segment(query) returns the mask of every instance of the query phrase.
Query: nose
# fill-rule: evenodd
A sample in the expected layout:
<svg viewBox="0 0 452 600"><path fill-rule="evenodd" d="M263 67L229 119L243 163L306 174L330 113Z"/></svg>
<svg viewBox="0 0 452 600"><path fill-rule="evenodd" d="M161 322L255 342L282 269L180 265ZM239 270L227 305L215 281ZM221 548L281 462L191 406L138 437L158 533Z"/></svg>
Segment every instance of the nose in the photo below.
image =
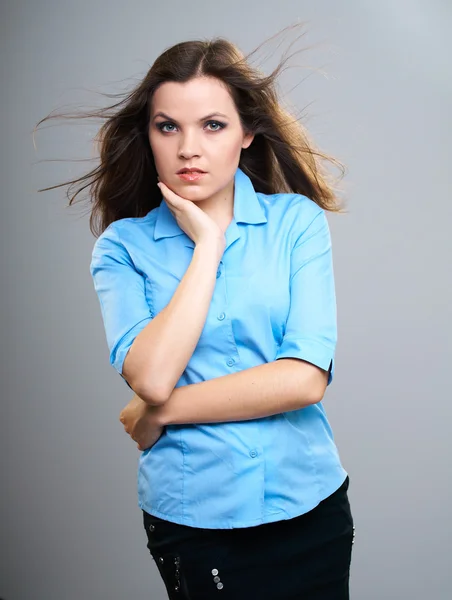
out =
<svg viewBox="0 0 452 600"><path fill-rule="evenodd" d="M194 157L200 157L201 153L199 141L195 133L186 132L183 136L180 137L180 143L178 152L179 158L186 159L190 159Z"/></svg>

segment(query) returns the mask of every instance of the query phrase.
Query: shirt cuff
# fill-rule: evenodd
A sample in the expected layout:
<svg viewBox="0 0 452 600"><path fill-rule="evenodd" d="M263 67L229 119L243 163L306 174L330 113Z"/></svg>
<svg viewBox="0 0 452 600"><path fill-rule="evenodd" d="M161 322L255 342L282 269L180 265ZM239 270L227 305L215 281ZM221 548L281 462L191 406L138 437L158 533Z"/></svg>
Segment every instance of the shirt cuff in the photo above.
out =
<svg viewBox="0 0 452 600"><path fill-rule="evenodd" d="M150 316L138 322L131 330L125 334L117 345L115 351L113 351L110 358L110 362L122 377L123 364L126 356L136 337L146 326L153 318Z"/></svg>
<svg viewBox="0 0 452 600"><path fill-rule="evenodd" d="M335 363L334 350L318 342L296 338L291 338L286 335L276 355L275 360L283 358L297 358L313 364L324 370L329 372L327 386L331 383L334 377Z"/></svg>

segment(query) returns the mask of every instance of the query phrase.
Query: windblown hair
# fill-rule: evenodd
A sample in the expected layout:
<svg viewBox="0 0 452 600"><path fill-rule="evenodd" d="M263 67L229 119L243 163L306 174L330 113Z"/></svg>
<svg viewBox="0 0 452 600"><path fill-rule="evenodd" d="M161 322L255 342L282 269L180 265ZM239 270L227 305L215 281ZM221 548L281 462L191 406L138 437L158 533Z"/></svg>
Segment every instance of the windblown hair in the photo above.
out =
<svg viewBox="0 0 452 600"><path fill-rule="evenodd" d="M100 165L77 179L39 190L44 191L66 186L70 207L79 193L88 187L92 204L89 224L91 232L97 237L113 222L123 218L144 216L161 203L161 193L157 186L158 178L148 136L151 102L154 92L164 82L185 82L200 76L216 78L226 85L236 106L243 129L254 134L254 139L249 148L242 150L239 166L250 178L256 191L268 194L285 192L306 195L326 211L343 212L327 171L321 161L328 161L338 167L344 176L345 168L338 160L319 151L311 140L306 129L296 118L283 108L278 98L275 82L288 57L284 57L270 75L265 75L250 65L249 58L260 46L246 57L234 44L222 37L206 41L198 40L179 43L164 51L155 61L141 82L119 102L96 111L73 116L68 118L85 118L90 117L106 119L95 137L99 149ZM62 116L51 114L39 121L35 128L45 121ZM70 197L71 187L78 184L80 188Z"/></svg>

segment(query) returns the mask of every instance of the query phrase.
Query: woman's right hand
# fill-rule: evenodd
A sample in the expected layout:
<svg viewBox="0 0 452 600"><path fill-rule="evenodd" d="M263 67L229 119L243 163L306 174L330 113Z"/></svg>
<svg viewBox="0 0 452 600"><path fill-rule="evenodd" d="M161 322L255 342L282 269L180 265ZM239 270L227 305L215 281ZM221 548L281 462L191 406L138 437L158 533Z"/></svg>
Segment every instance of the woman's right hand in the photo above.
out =
<svg viewBox="0 0 452 600"><path fill-rule="evenodd" d="M182 197L176 194L161 181L158 185L167 204L169 209L180 227L196 245L206 243L215 245L221 257L226 246L226 242L224 233L218 224L193 202Z"/></svg>
<svg viewBox="0 0 452 600"><path fill-rule="evenodd" d="M136 394L135 394L129 403L121 411L119 419L123 425L125 430L136 443L139 450L143 450L150 449L160 438L164 432L164 427L158 423L152 417L157 408L148 404Z"/></svg>

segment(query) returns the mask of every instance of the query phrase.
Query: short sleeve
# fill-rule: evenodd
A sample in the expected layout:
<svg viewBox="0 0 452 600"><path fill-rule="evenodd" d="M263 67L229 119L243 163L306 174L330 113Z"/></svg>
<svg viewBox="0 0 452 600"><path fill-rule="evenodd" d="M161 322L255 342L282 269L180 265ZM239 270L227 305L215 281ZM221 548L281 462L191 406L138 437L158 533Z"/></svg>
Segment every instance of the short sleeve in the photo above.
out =
<svg viewBox="0 0 452 600"><path fill-rule="evenodd" d="M136 336L153 318L145 293L145 277L137 271L128 252L120 240L118 232L111 225L98 239L93 248L90 268L95 290L98 296L110 355L110 363L125 380L122 374L124 360Z"/></svg>
<svg viewBox="0 0 452 600"><path fill-rule="evenodd" d="M307 361L329 372L328 386L334 377L334 359L337 336L337 314L330 231L324 210L320 211L298 237L291 252L290 307L283 340L274 360L292 357Z"/></svg>

